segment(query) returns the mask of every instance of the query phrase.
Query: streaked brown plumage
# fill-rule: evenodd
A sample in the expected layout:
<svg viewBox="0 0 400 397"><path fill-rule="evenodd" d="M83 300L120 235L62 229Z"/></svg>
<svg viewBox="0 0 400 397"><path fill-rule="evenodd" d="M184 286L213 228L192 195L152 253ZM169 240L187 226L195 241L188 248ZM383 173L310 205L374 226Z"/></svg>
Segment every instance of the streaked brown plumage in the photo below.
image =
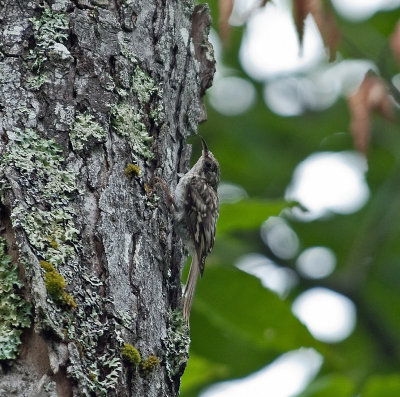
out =
<svg viewBox="0 0 400 397"><path fill-rule="evenodd" d="M196 285L199 273L203 275L206 258L212 249L214 244L216 224L219 213L219 204L217 190L220 175L218 162L213 155L208 149L204 140L202 140L203 150L201 156L194 166L182 177L177 186L174 198L175 210L175 222L177 230L181 237L186 248L192 256L192 261L188 277L183 296L183 315L188 323Z"/></svg>

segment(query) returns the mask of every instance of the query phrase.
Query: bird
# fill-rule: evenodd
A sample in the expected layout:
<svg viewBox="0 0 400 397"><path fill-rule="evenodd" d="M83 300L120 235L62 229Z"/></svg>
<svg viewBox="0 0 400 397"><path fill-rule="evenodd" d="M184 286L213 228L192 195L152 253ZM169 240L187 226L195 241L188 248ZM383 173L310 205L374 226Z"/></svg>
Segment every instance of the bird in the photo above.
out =
<svg viewBox="0 0 400 397"><path fill-rule="evenodd" d="M181 238L184 246L192 258L189 272L183 295L183 317L188 325L196 286L199 275L203 276L206 258L213 248L215 237L216 225L219 214L219 201L217 191L220 178L220 167L217 160L208 148L204 139L202 139L202 153L199 159L187 173L182 176L177 185L173 198L175 210L174 215L174 223L178 234Z"/></svg>

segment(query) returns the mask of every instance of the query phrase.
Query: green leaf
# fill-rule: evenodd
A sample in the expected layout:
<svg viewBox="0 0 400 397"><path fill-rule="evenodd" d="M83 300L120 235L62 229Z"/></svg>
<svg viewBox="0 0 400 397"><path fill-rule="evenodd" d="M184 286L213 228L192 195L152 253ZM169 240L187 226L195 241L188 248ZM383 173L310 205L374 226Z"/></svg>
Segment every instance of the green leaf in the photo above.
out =
<svg viewBox="0 0 400 397"><path fill-rule="evenodd" d="M400 377L397 373L392 375L380 376L375 376L370 378L367 382L361 394L362 397L396 397L400 396Z"/></svg>
<svg viewBox="0 0 400 397"><path fill-rule="evenodd" d="M204 358L193 353L191 353L189 362L185 372L185 376L182 378L182 382L180 391L184 396L186 392L189 393L195 389L200 385L210 383L215 381L226 375L227 371L226 367L223 365L216 364Z"/></svg>
<svg viewBox="0 0 400 397"><path fill-rule="evenodd" d="M233 204L222 204L220 207L220 214L217 226L217 235L235 230L244 229L254 229L258 227L270 216L276 216L280 214L282 210L290 206L288 202L284 200L273 200L251 199L246 199Z"/></svg>
<svg viewBox="0 0 400 397"><path fill-rule="evenodd" d="M302 393L297 397L353 397L355 387L351 380L346 377L342 375L328 375L323 377L319 378L310 384L308 388Z"/></svg>
<svg viewBox="0 0 400 397"><path fill-rule="evenodd" d="M302 347L314 347L321 351L322 345L311 336L305 326L298 321L291 312L290 302L282 300L270 291L262 287L260 282L255 278L233 267L223 266L209 266L203 279L199 280L191 317L191 337L192 341L190 355L194 354L208 361L226 367L225 379L247 375L265 365L284 352ZM184 376L191 376L189 369Z"/></svg>

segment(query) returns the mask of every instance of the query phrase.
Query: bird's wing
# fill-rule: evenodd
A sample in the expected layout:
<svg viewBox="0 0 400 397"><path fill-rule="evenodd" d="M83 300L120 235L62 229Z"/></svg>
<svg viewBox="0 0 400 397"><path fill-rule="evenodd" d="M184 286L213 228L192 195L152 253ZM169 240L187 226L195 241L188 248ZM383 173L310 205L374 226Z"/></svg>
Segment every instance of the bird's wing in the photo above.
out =
<svg viewBox="0 0 400 397"><path fill-rule="evenodd" d="M187 188L185 200L185 207L186 221L195 243L198 256L201 276L203 276L205 260L207 256L213 247L216 228L216 223L218 216L218 197L216 191L210 186L206 182L203 178L196 176L192 176L190 183L187 184Z"/></svg>

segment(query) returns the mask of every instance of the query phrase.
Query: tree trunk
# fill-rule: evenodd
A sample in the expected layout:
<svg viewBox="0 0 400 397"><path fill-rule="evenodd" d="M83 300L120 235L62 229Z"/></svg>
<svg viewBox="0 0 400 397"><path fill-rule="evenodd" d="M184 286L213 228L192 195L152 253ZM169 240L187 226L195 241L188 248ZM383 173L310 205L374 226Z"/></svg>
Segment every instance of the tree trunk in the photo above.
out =
<svg viewBox="0 0 400 397"><path fill-rule="evenodd" d="M207 5L194 7L192 0L169 1L161 0L60 0L48 1L6 0L0 2L0 120L1 124L0 157L1 224L0 253L0 396L174 396L178 394L180 381L188 356L189 334L180 314L181 269L186 259L179 238L174 234L171 210L164 194L150 183L153 176L160 176L173 190L181 174L188 169L190 152L184 141L206 116L201 98L212 80L214 65L212 50L207 38L210 19Z"/></svg>

